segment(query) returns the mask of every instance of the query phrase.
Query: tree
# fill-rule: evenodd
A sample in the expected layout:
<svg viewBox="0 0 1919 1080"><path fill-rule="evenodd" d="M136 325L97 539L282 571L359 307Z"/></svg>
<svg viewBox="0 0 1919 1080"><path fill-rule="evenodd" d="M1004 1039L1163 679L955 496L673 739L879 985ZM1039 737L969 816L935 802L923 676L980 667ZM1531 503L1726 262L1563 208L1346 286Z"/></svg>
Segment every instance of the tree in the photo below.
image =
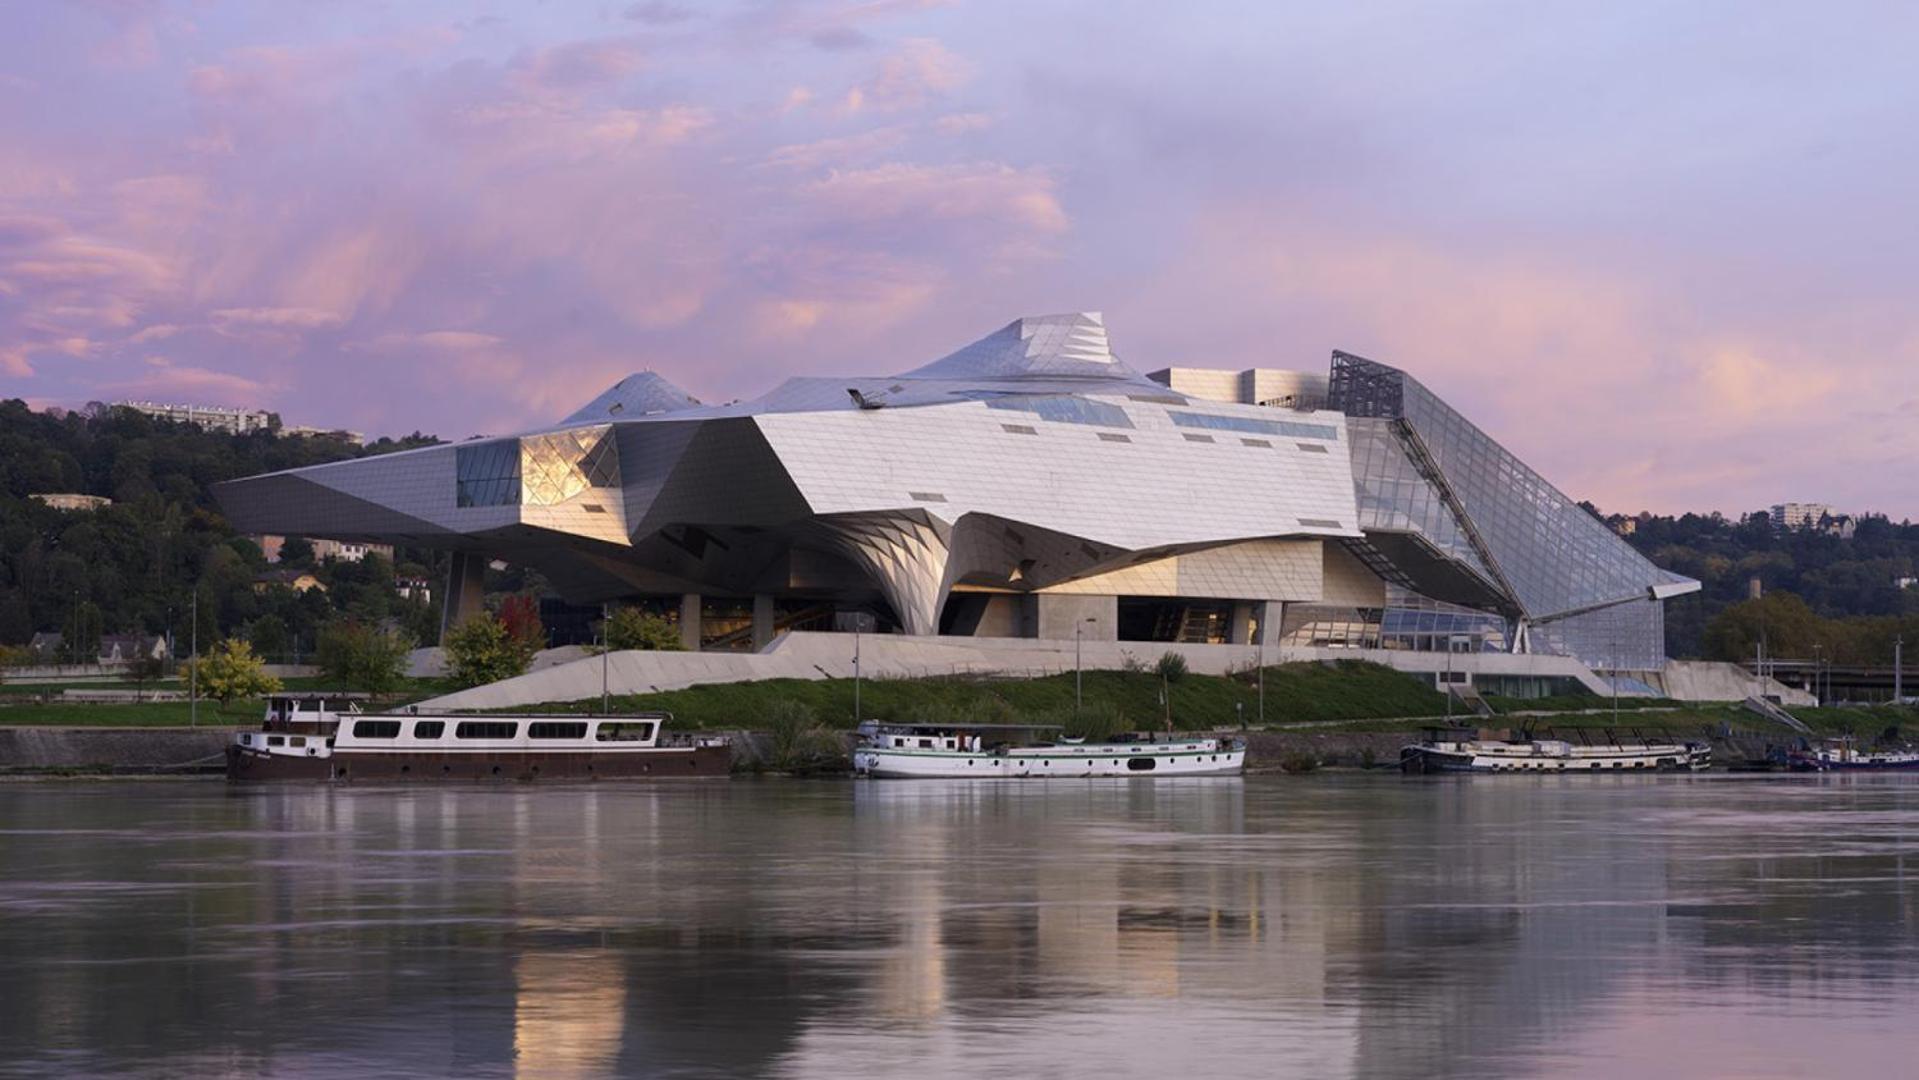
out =
<svg viewBox="0 0 1919 1080"><path fill-rule="evenodd" d="M167 669L167 661L151 655L142 654L135 657L126 667L122 674L123 679L134 684L137 696L148 686L164 677Z"/></svg>
<svg viewBox="0 0 1919 1080"><path fill-rule="evenodd" d="M307 568L312 566L314 561L314 549L310 541L304 537L290 536L285 538L280 548L278 562L283 566L291 568Z"/></svg>
<svg viewBox="0 0 1919 1080"><path fill-rule="evenodd" d="M545 629L538 613L538 601L532 596L522 592L504 598L499 610L499 620L505 627L510 638L531 653L545 647L546 636Z"/></svg>
<svg viewBox="0 0 1919 1080"><path fill-rule="evenodd" d="M1161 697L1165 712L1165 729L1169 732L1173 729L1170 687L1184 678L1188 671L1188 666L1183 654L1168 650L1160 657L1155 666L1155 672L1162 681Z"/></svg>
<svg viewBox="0 0 1919 1080"><path fill-rule="evenodd" d="M337 619L326 624L320 631L317 649L317 661L328 677L348 687L374 694L389 693L399 688L405 676L409 655L416 643L410 635L401 630L376 627L354 619Z"/></svg>
<svg viewBox="0 0 1919 1080"><path fill-rule="evenodd" d="M684 650L684 644L675 625L660 615L635 607L620 607L605 622L603 630L607 647L613 650L642 650L675 651Z"/></svg>
<svg viewBox="0 0 1919 1080"><path fill-rule="evenodd" d="M230 638L221 642L209 653L189 666L195 670L198 689L206 696L219 702L223 711L234 700L265 696L279 691L282 687L280 680L266 673L264 663L244 640Z"/></svg>
<svg viewBox="0 0 1919 1080"><path fill-rule="evenodd" d="M444 642L450 677L460 687L483 685L524 674L531 661L533 650L510 634L505 623L497 617L481 612L467 618L449 632Z"/></svg>
<svg viewBox="0 0 1919 1080"><path fill-rule="evenodd" d="M276 615L268 614L255 619L247 625L246 636L254 648L263 658L283 656L290 651L288 632L285 621Z"/></svg>

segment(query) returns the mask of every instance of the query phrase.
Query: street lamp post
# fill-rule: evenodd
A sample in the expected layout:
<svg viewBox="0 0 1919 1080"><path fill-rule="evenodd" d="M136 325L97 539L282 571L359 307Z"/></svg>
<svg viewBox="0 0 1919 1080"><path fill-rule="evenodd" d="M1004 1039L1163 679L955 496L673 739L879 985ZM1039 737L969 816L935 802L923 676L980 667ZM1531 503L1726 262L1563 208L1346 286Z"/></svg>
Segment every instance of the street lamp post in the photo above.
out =
<svg viewBox="0 0 1919 1080"><path fill-rule="evenodd" d="M602 618L600 630L600 642L602 658L602 716L610 715L610 689L609 684L610 640L608 632L609 606L603 601L602 608Z"/></svg>
<svg viewBox="0 0 1919 1080"><path fill-rule="evenodd" d="M1081 645L1083 626L1096 620L1092 617L1087 617L1075 622L1075 705L1074 720L1078 721L1081 713L1083 697L1082 658Z"/></svg>
<svg viewBox="0 0 1919 1080"><path fill-rule="evenodd" d="M853 658L854 684L854 718L856 727L861 721L861 643L860 638L863 613L855 613L854 622L854 636L855 650Z"/></svg>
<svg viewBox="0 0 1919 1080"><path fill-rule="evenodd" d="M1902 704L1904 700L1903 687L1902 657L1903 635L1896 635L1894 644L1895 648L1894 661L1894 704Z"/></svg>
<svg viewBox="0 0 1919 1080"><path fill-rule="evenodd" d="M193 591L190 617L191 625L190 636L191 648L189 672L190 686L190 726L197 726L197 634L198 622L197 618L198 588L196 583Z"/></svg>

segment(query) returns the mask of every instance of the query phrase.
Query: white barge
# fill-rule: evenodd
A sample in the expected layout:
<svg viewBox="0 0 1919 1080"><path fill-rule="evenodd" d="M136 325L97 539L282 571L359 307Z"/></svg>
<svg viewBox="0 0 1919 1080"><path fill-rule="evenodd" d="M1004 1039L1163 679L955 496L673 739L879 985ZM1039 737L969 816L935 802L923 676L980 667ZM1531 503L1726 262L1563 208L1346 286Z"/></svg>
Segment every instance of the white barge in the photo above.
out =
<svg viewBox="0 0 1919 1080"><path fill-rule="evenodd" d="M283 694L272 697L260 729L234 733L227 749L227 778L238 781L407 782L498 780L536 781L727 777L731 767L731 749L724 737L664 732L670 714L650 713L624 716L370 713L326 695Z"/></svg>
<svg viewBox="0 0 1919 1080"><path fill-rule="evenodd" d="M869 721L860 726L861 741L852 754L857 775L879 778L1017 778L1131 776L1232 776L1243 772L1245 745L1235 738L1141 734L1118 736L1095 742L1048 734L1058 729L1028 726L879 725Z"/></svg>
<svg viewBox="0 0 1919 1080"><path fill-rule="evenodd" d="M1711 767L1711 746L1700 742L1621 741L1608 734L1605 741L1575 743L1561 739L1538 739L1525 732L1511 733L1505 738L1494 738L1466 732L1432 732L1425 741L1402 748L1400 762L1402 770L1409 773L1478 772L1545 772L1589 775L1636 771L1697 771Z"/></svg>

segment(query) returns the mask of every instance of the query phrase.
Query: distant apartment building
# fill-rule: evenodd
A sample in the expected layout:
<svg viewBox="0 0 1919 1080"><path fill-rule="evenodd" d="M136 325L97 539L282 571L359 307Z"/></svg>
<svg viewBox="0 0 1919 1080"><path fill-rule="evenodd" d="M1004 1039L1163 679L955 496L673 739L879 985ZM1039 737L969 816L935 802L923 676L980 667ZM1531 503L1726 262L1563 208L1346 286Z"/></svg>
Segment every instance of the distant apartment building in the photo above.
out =
<svg viewBox="0 0 1919 1080"><path fill-rule="evenodd" d="M365 445L366 437L363 433L342 429L328 429L309 426L293 426L281 428L281 435L332 439L346 442L356 445Z"/></svg>
<svg viewBox="0 0 1919 1080"><path fill-rule="evenodd" d="M269 429L273 419L268 411L187 404L174 404L137 401L113 402L113 408L125 409L163 420L195 424L207 430L239 435Z"/></svg>
<svg viewBox="0 0 1919 1080"><path fill-rule="evenodd" d="M112 500L106 497L77 493L39 493L28 496L54 509L72 511L86 511L98 509L112 505Z"/></svg>
<svg viewBox="0 0 1919 1080"><path fill-rule="evenodd" d="M1831 507L1825 504L1789 502L1775 505L1770 508L1771 522L1775 529L1785 530L1802 529L1817 527L1823 519L1832 516Z"/></svg>
<svg viewBox="0 0 1919 1080"><path fill-rule="evenodd" d="M403 599L412 600L422 604L430 604L432 599L432 585L427 579L414 577L396 577L395 582L395 593Z"/></svg>
<svg viewBox="0 0 1919 1080"><path fill-rule="evenodd" d="M1329 390L1329 376L1314 373L1275 369L1248 369L1237 372L1211 369L1172 367L1149 373L1147 378L1181 394L1212 401L1301 409L1324 408Z"/></svg>
<svg viewBox="0 0 1919 1080"><path fill-rule="evenodd" d="M336 561L359 563L369 554L378 554L391 561L395 552L392 544L362 543L317 538L310 540L315 562ZM287 537L274 534L256 534L248 537L259 546L269 563L279 563Z"/></svg>

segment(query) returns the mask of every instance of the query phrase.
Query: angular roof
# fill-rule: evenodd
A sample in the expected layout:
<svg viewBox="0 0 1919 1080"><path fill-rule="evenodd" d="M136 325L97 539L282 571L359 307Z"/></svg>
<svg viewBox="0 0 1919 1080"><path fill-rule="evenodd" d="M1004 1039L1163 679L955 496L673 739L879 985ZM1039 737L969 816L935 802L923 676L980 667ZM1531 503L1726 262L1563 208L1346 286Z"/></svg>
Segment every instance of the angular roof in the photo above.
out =
<svg viewBox="0 0 1919 1080"><path fill-rule="evenodd" d="M700 407L699 401L663 377L651 371L643 371L628 376L564 419L561 424L569 425L619 419L630 419Z"/></svg>
<svg viewBox="0 0 1919 1080"><path fill-rule="evenodd" d="M900 378L956 380L1046 378L1092 378L1143 381L1143 377L1112 355L1102 316L1096 312L1075 313L1024 317L936 361L902 374Z"/></svg>

